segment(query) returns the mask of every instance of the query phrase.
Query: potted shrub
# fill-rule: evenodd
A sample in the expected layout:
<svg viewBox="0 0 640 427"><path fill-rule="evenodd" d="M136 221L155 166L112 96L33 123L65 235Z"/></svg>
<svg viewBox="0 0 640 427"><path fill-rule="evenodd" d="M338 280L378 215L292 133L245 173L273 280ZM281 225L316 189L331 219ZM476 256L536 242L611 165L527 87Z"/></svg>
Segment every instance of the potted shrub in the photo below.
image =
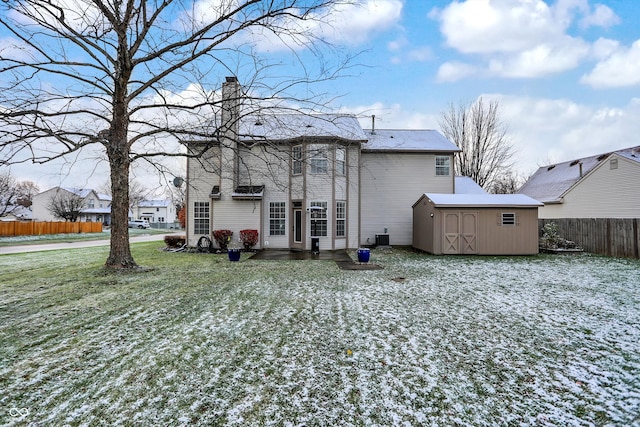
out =
<svg viewBox="0 0 640 427"><path fill-rule="evenodd" d="M240 241L243 245L245 250L249 250L258 243L258 234L259 236L258 230L252 229L243 229L245 230L240 230L239 234L240 238Z"/></svg>
<svg viewBox="0 0 640 427"><path fill-rule="evenodd" d="M358 260L358 262L363 263L368 263L370 259L370 249L368 248L359 248L357 252Z"/></svg>
<svg viewBox="0 0 640 427"><path fill-rule="evenodd" d="M221 251L226 251L232 235L234 233L230 230L226 229L222 229L220 230L214 230L213 235L214 239L219 246Z"/></svg>

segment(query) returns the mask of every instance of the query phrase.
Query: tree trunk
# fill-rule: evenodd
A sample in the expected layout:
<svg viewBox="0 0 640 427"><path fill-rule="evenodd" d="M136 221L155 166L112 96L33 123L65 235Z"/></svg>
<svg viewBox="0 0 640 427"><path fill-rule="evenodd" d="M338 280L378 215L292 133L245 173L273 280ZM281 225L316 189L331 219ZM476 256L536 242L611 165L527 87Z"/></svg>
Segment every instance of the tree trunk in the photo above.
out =
<svg viewBox="0 0 640 427"><path fill-rule="evenodd" d="M129 243L128 218L129 208L129 176L130 162L126 149L116 149L117 144L113 140L107 148L111 174L112 201L111 212L112 217L111 226L110 251L109 256L106 262L105 266L109 268L118 269L135 268L137 266L131 254Z"/></svg>

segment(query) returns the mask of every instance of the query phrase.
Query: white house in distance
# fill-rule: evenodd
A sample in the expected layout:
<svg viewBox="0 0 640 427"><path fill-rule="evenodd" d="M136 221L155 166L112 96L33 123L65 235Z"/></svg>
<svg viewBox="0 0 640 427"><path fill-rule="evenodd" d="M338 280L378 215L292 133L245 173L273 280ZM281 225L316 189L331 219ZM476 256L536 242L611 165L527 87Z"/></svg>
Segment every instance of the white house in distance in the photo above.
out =
<svg viewBox="0 0 640 427"><path fill-rule="evenodd" d="M80 197L84 200L84 206L81 211L78 221L83 222L100 222L104 224L109 225L111 221L111 197L107 195L98 193L91 189L85 189L61 187L55 187L35 195L32 201L32 216L34 221L59 221L60 218L55 217L49 209L50 202L53 198L68 195L74 195Z"/></svg>
<svg viewBox="0 0 640 427"><path fill-rule="evenodd" d="M520 189L519 193L527 195L544 203L544 207L539 208L539 217L545 219L574 218L640 218L640 146L638 146L542 167L538 169Z"/></svg>
<svg viewBox="0 0 640 427"><path fill-rule="evenodd" d="M167 224L174 224L176 221L176 209L174 204L169 200L141 200L133 209L133 217L136 219L142 219L146 220L150 223Z"/></svg>
<svg viewBox="0 0 640 427"><path fill-rule="evenodd" d="M424 192L453 193L455 189L453 157L459 149L435 130L363 130L355 117L350 115L307 115L301 114L246 116L240 117L241 87L233 76L223 84L222 134L219 140L191 142L191 150L205 152L200 160L189 159L187 163L187 243L194 246L202 235L211 237L213 230L228 229L234 232L233 239L237 239L241 229L257 229L260 237L257 248L312 250L312 244L317 242L321 250L352 248L369 244L412 245L412 205Z"/></svg>

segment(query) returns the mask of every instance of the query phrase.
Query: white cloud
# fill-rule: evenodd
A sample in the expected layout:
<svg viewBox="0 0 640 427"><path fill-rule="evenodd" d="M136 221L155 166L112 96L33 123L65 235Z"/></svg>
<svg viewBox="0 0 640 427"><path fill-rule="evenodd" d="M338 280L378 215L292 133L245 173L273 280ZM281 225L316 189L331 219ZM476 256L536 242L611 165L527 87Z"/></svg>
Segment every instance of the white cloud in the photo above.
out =
<svg viewBox="0 0 640 427"><path fill-rule="evenodd" d="M601 4L596 4L593 13L586 16L581 20L581 26L586 27L594 26L609 27L617 24L620 22L620 18L608 7Z"/></svg>
<svg viewBox="0 0 640 427"><path fill-rule="evenodd" d="M354 3L338 3L330 10L310 15L308 19L303 22L293 19L284 19L273 24L281 27L294 29L298 36L292 37L285 34L278 36L269 31L254 32L252 39L259 51L275 51L291 49L302 49L316 37L330 43L338 43L342 45L357 45L365 42L371 38L374 33L385 31L400 21L403 5L402 0L360 0Z"/></svg>
<svg viewBox="0 0 640 427"><path fill-rule="evenodd" d="M597 107L578 103L571 100L513 96L501 94L482 94L484 101L495 100L499 102L501 118L508 129L508 136L513 144L515 152L515 168L520 174L528 176L541 166L598 154L639 144L629 139L629 135L640 134L640 123L637 119L640 114L640 98L631 99L628 104L620 108L608 107ZM420 112L401 104L386 105L382 102L369 105L355 106L343 109L343 113L352 113L358 115L363 128L371 128L371 115L376 114L376 129L440 129L439 122L443 112Z"/></svg>
<svg viewBox="0 0 640 427"><path fill-rule="evenodd" d="M538 77L572 69L578 66L583 59L587 57L590 51L588 44L577 39L566 37L565 43L560 42L552 44L540 44L517 54L493 59L489 63L489 73L505 77L528 78Z"/></svg>
<svg viewBox="0 0 640 427"><path fill-rule="evenodd" d="M510 133L517 155L517 166L522 173L531 173L539 166L580 158L636 145L637 142L629 140L629 135L640 134L640 123L637 119L640 109L640 99L633 99L623 108L601 107L580 104L566 99L551 99L497 95L484 96L500 101L501 115L505 123L509 126Z"/></svg>
<svg viewBox="0 0 640 427"><path fill-rule="evenodd" d="M436 78L437 82L454 82L473 75L477 74L479 71L477 67L470 64L453 61L447 62L440 65Z"/></svg>
<svg viewBox="0 0 640 427"><path fill-rule="evenodd" d="M487 0L474 0L462 2L453 2L440 13L438 17L441 22L441 30L449 46L463 53L517 52L523 49L528 49L544 41L552 40L563 33L564 27L563 23L555 21L551 8L544 2L540 0L521 2L514 2L510 0L491 1Z"/></svg>
<svg viewBox="0 0 640 427"><path fill-rule="evenodd" d="M608 48L609 55L596 65L592 71L581 78L581 82L596 88L606 88L632 86L640 85L640 40L636 40L630 48L623 48L608 42L605 47L605 42L596 45L600 48L596 51L600 56L604 56Z"/></svg>
<svg viewBox="0 0 640 427"><path fill-rule="evenodd" d="M616 24L620 20L610 8L598 4L592 9L587 0L560 0L551 5L541 0L514 1L510 0L467 0L453 2L442 10L433 10L429 15L440 21L440 28L447 45L466 55L474 55L474 60L480 63L476 68L484 67L487 75L514 78L526 78L539 77L576 68L592 54L600 53L607 47L602 43L591 51L589 43L578 37L571 36L567 32L571 25L581 18L580 24L584 27L597 25L606 26ZM438 81L446 81L463 78L469 75L462 72L470 66L461 68L444 63Z"/></svg>

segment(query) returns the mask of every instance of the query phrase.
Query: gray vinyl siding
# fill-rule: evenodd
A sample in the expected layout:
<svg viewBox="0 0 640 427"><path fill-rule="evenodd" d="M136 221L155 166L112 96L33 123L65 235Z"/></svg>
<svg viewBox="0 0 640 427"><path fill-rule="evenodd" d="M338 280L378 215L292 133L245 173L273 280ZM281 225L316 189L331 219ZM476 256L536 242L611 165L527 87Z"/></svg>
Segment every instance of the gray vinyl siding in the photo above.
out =
<svg viewBox="0 0 640 427"><path fill-rule="evenodd" d="M219 150L214 146L199 160L189 160L187 163L187 204L186 208L187 214L187 227L186 232L188 245L195 246L200 236L194 233L194 216L193 207L195 202L209 202L211 207L212 200L209 198L213 187L220 184L220 178L217 173L220 168ZM210 220L210 228L212 231L211 224Z"/></svg>
<svg viewBox="0 0 640 427"><path fill-rule="evenodd" d="M566 193L562 204L546 204L539 212L540 218L546 219L553 218L640 218L640 163L614 154L606 161L601 164ZM618 163L617 169L610 169L610 159L617 159Z"/></svg>
<svg viewBox="0 0 640 427"><path fill-rule="evenodd" d="M419 197L426 192L441 193L454 193L454 174L452 169L449 176L436 176L435 167L435 154L419 153L373 153L363 152L361 156L361 228L360 245L375 244L375 235L384 233L385 227L388 232L391 245L412 245L413 215L412 206Z"/></svg>

